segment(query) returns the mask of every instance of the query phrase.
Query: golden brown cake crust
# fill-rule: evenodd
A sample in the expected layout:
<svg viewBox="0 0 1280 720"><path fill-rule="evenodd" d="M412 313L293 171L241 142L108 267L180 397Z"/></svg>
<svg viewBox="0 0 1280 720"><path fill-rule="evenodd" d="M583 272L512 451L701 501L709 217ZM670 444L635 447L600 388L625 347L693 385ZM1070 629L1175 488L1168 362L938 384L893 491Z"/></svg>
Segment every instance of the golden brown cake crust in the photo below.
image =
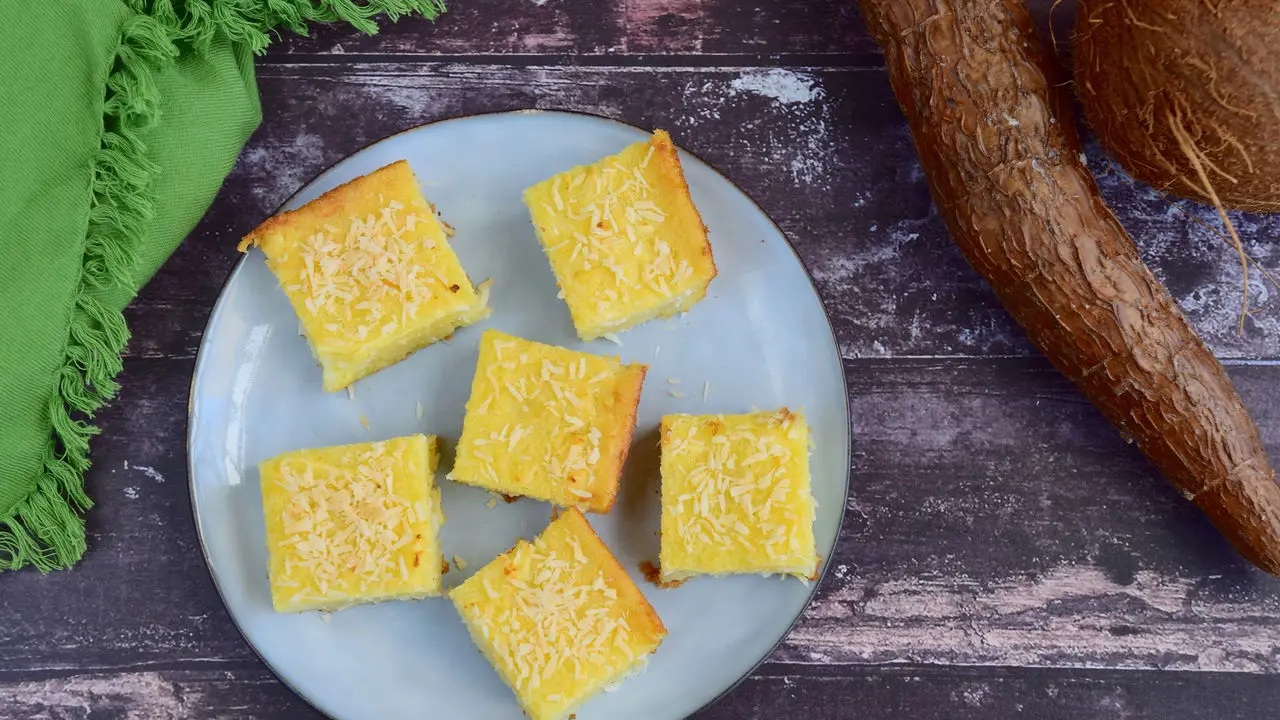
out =
<svg viewBox="0 0 1280 720"><path fill-rule="evenodd" d="M243 238L236 247L239 252L246 252L251 247L260 244L260 239L269 232L290 225L294 216L304 211L310 214L331 215L345 204L349 195L361 193L360 185L364 184L366 180L382 174L404 171L412 173L407 161L399 160L367 174L355 178L330 190L296 210L286 211L268 218Z"/></svg>
<svg viewBox="0 0 1280 720"><path fill-rule="evenodd" d="M651 144L655 149L655 155L659 158L661 171L667 176L671 183L681 189L681 196L687 200L689 207L702 229L702 252L710 266L710 270L707 280L707 286L717 276L718 271L707 235L708 230L702 217L695 204L690 200L691 194L681 165L678 158L678 150L667 131L656 128L651 139ZM705 287L698 300L705 296Z"/></svg>
<svg viewBox="0 0 1280 720"><path fill-rule="evenodd" d="M643 364L625 365L626 375L626 382L618 388L615 398L618 403L623 404L628 408L623 433L618 440L620 446L616 460L618 481L614 483L612 491L607 497L601 497L602 502L595 503L591 510L602 514L610 512L616 500L623 470L634 435L641 393L648 366Z"/></svg>
<svg viewBox="0 0 1280 720"><path fill-rule="evenodd" d="M580 510L573 506L561 511L562 515L578 515L574 522L580 522L586 532L597 546L596 552L592 553L593 558L601 564L606 572L614 581L613 585L619 593L628 595L627 603L641 610L653 635L659 638L665 637L667 630L657 613L620 563L597 534Z"/></svg>
<svg viewBox="0 0 1280 720"><path fill-rule="evenodd" d="M639 564L639 568L646 581L661 589L671 589L678 588L686 582L686 579L663 581L661 578L661 570L659 566L651 561L643 561Z"/></svg>

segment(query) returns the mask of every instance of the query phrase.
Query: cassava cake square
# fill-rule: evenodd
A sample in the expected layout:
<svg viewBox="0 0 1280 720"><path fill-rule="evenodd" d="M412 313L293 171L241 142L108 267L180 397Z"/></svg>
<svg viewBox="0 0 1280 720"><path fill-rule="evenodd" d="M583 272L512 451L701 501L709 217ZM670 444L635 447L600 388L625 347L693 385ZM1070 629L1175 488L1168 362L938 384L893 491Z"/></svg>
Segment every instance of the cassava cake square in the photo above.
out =
<svg viewBox="0 0 1280 720"><path fill-rule="evenodd" d="M333 610L362 603L433 596L441 593L442 556L437 536L444 518L434 477L438 461L438 441L434 436L416 435L389 440L287 452L259 464L269 560L269 576L273 607L278 611Z"/></svg>
<svg viewBox="0 0 1280 720"><path fill-rule="evenodd" d="M662 583L673 584L696 575L740 573L788 574L807 579L816 575L818 563L813 532L815 505L811 492L809 466L809 429L803 414L786 409L740 415L667 415L661 420L661 518L660 567Z"/></svg>
<svg viewBox="0 0 1280 720"><path fill-rule="evenodd" d="M619 477L634 433L636 411L647 366L525 340L492 329L481 336L478 361L450 479L509 496L525 496L600 513L610 511L617 493Z"/></svg>
<svg viewBox="0 0 1280 720"><path fill-rule="evenodd" d="M408 162L398 161L336 188L300 208L270 218L246 236L238 247L243 252L253 245L260 248L300 320L303 331L322 369L324 390L337 391L488 315L486 283L478 291L466 274L448 242L445 228L421 192Z"/></svg>
<svg viewBox="0 0 1280 720"><path fill-rule="evenodd" d="M687 311L704 296L717 271L703 221L693 202L676 149L668 133L658 129L647 142L637 142L616 155L561 173L527 189L523 195L539 240L549 260L579 337L588 340L625 330L648 320Z"/></svg>
<svg viewBox="0 0 1280 720"><path fill-rule="evenodd" d="M583 701L641 669L666 636L666 629L650 604L577 509L564 510L532 543L523 540L448 593L478 648L516 695L521 707L532 720L559 720L573 712Z"/></svg>

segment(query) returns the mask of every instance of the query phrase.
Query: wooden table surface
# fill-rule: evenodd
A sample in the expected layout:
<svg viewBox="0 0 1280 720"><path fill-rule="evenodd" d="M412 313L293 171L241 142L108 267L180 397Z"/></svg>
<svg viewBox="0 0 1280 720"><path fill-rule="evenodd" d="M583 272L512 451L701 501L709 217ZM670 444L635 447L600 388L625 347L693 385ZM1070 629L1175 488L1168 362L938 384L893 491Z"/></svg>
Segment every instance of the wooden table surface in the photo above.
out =
<svg viewBox="0 0 1280 720"><path fill-rule="evenodd" d="M534 107L578 110L671 130L679 142L736 181L772 215L795 245L831 312L848 378L855 450L843 532L816 601L787 639L749 679L698 717L747 718L1260 718L1280 715L1280 582L1248 566L1031 346L952 245L932 206L908 132L890 92L882 61L850 0L777 3L764 0L462 0L435 25L410 18L370 39L338 28L280 42L257 64L265 118L206 218L126 313L133 329L119 399L103 412L87 487L99 504L88 516L90 552L74 570L44 576L28 571L0 576L0 718L315 718L319 715L277 681L246 644L224 611L201 556L190 515L185 444L187 389L207 315L237 258L234 242L312 176L365 144L414 125L475 112ZM1232 376L1276 458L1280 453L1280 287L1254 280L1249 292L1256 309L1237 333L1242 270L1216 233L1211 213L1135 185L1090 147L1104 195ZM1246 248L1263 266L1280 271L1280 218L1237 217Z"/></svg>

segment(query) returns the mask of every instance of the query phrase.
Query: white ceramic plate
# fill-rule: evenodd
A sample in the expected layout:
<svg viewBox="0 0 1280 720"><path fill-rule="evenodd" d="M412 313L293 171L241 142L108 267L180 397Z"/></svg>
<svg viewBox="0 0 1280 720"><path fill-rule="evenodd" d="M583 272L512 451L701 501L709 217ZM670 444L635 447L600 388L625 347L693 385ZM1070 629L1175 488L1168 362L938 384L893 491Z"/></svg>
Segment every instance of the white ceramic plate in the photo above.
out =
<svg viewBox="0 0 1280 720"><path fill-rule="evenodd" d="M282 451L422 433L441 435L450 447L459 436L482 328L494 327L529 339L650 364L618 504L609 515L588 518L648 597L670 632L645 672L585 704L578 718L680 719L709 703L750 672L784 636L809 601L813 588L797 580L749 576L692 580L676 590L660 590L644 582L638 565L658 557L657 423L665 413L731 413L784 406L803 408L813 428L812 483L819 509L814 529L820 554L829 555L838 534L848 482L849 426L841 363L827 318L806 272L778 228L739 189L698 158L681 155L692 195L708 226L719 273L706 298L682 318L652 322L622 334L623 345L578 341L520 198L523 188L575 165L590 163L646 136L636 128L591 116L548 112L518 112L463 118L420 127L383 140L347 158L315 179L284 206L290 210L359 175L400 159L408 159L426 194L458 232L451 242L473 280L494 279L491 318L356 384L354 400L345 393L326 394L293 312L258 251L251 252L229 278L205 331L191 390L188 446L193 509L210 570L231 615L253 647L284 682L325 713L341 720L420 718L521 719L514 697L472 645L451 604L444 598L352 608L329 616L275 614L270 605L257 463ZM446 523L441 537L445 553L470 563L444 576L450 588L521 538L533 538L548 522L550 506L530 500L487 507L488 493L441 479ZM228 252L239 238L226 238Z"/></svg>

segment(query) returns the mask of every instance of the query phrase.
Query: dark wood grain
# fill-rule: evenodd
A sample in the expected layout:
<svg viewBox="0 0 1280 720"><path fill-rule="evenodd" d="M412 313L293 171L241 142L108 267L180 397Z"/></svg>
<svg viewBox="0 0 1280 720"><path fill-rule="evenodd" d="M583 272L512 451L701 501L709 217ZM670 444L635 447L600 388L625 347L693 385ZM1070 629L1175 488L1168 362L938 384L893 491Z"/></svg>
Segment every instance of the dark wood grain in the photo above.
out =
<svg viewBox="0 0 1280 720"><path fill-rule="evenodd" d="M802 717L812 720L846 720L851 717L912 718L916 720L986 720L1021 717L1043 720L1091 720L1113 717L1129 720L1268 718L1280 700L1280 686L1263 675L1171 672L1140 674L1109 671L1069 671L1016 668L943 668L914 665L870 667L804 666L770 662L734 690L732 702L721 702L696 715L697 720L767 720ZM17 681L0 672L0 720L180 720L319 720L321 715L304 704L258 664L207 663L156 668L65 673L29 673ZM1175 716L1167 708L1179 708Z"/></svg>
<svg viewBox="0 0 1280 720"><path fill-rule="evenodd" d="M1274 716L1280 692L1280 582L1249 568L1032 348L956 251L938 221L875 49L850 2L768 3L719 0L478 0L456 6L435 25L405 20L374 39L333 27L279 43L259 65L265 120L200 226L126 312L133 330L120 398L103 412L87 486L99 505L88 515L91 551L73 571L43 576L30 572L0 575L0 719L319 718L318 714L280 684L247 647L223 610L194 539L184 462L187 388L205 320L235 262L234 241L317 173L366 144L417 124L472 113L522 108L573 109L673 131L678 141L736 181L778 221L809 268L831 314L846 366L854 425L851 491L842 535L817 600L768 663L699 718L1065 718L1221 718ZM1241 274L1233 255L1210 229L1213 214L1134 185L1090 147L1104 193L1153 266L1229 369L1274 455L1280 450L1280 289L1255 278L1248 291L1255 307L1242 336L1235 329ZM1248 251L1268 269L1280 270L1280 218L1236 216ZM1033 8L1046 19L1049 0L1036 0Z"/></svg>
<svg viewBox="0 0 1280 720"><path fill-rule="evenodd" d="M1093 720L1097 718L1125 718L1129 720L1161 720L1172 717L1202 720L1269 717L1280 694L1280 685L1263 676L1163 672L1158 674L1140 674L1105 671L1047 671L1022 668L940 668L927 666L829 667L805 668L772 662L736 691L737 699L731 711L727 705L707 712L706 718L770 718L795 717L795 708L804 707L806 719L831 720L864 717L907 718L914 720L989 720L1026 717L1041 720Z"/></svg>
<svg viewBox="0 0 1280 720"><path fill-rule="evenodd" d="M696 715L697 720L768 720L802 717L812 720L846 720L851 717L926 720L989 720L1024 716L1041 720L1093 720L1116 717L1131 720L1269 718L1280 698L1280 686L1264 675L1170 672L1137 674L1111 671L1069 671L1016 668L943 668L913 665L870 667L804 666L770 662L734 690L732 702L721 702ZM0 720L21 720L319 720L321 716L293 695L258 664L209 663L144 669L63 673L30 673L17 681L0 672Z"/></svg>
<svg viewBox="0 0 1280 720"><path fill-rule="evenodd" d="M574 54L575 58L643 54L699 56L694 62L716 62L716 55L756 55L762 57L797 54L834 55L878 52L862 25L855 3L838 0L819 0L803 3L777 3L764 0L629 0L602 3L590 0L482 0L450 3L451 10L432 26L412 21L384 26L378 36L370 37L340 26L318 28L310 38L287 38L272 50L273 58L297 54L388 55Z"/></svg>
<svg viewBox="0 0 1280 720"><path fill-rule="evenodd" d="M953 246L933 209L910 140L881 69L848 67L807 69L578 67L427 63L422 64L272 65L259 70L266 117L208 216L130 313L147 330L130 348L143 356L193 356L200 324L181 324L182 310L206 313L237 256L226 249L310 178L357 149L407 127L469 113L537 107L593 112L648 127L667 126L682 144L737 182L779 223L809 267L832 314L843 353L848 357L1035 355L1035 351ZM1212 212L1185 202L1176 204L1128 180L1092 148L1089 160L1099 171L1102 189L1156 271L1218 356L1228 359L1280 358L1280 290L1252 272L1250 290L1256 307L1241 335L1237 328L1242 276L1233 252L1205 226L1215 227ZM1280 216L1240 216L1237 223L1249 253L1266 267L1280 272Z"/></svg>

